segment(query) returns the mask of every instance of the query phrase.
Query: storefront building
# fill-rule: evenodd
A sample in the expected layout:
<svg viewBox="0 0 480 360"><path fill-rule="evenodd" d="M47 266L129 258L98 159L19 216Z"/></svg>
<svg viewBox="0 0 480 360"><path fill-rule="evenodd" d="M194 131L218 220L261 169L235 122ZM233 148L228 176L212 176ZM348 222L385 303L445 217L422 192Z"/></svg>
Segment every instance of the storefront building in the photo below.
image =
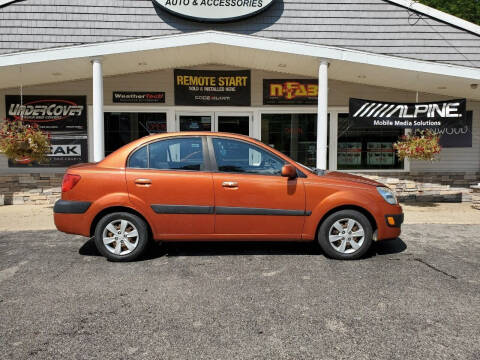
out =
<svg viewBox="0 0 480 360"><path fill-rule="evenodd" d="M406 200L432 200L469 201L469 186L480 182L480 27L408 0L328 1L293 2L288 0L253 1L131 1L97 0L75 5L57 0L4 2L0 10L0 113L7 117L34 121L52 134L52 151L46 164L20 164L0 156L0 193L5 193L5 202L48 202L58 196L58 184L65 167L78 162L98 161L124 144L151 133L198 130L235 132L251 136L283 152L307 166L358 173L384 181ZM350 99L366 99L364 116L377 117L398 105L405 106L404 116L409 117L407 105L435 102L439 115L447 101L466 98L466 110L464 118L440 129L443 150L436 162L399 161L392 144L412 128L395 126L360 126L350 112Z"/></svg>

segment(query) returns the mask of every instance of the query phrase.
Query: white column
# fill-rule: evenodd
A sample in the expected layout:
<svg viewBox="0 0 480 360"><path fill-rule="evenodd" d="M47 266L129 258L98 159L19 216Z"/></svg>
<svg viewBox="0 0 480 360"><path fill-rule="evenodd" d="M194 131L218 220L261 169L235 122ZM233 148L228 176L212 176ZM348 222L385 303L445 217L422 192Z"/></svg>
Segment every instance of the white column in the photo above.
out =
<svg viewBox="0 0 480 360"><path fill-rule="evenodd" d="M317 158L316 167L325 170L327 169L327 158L328 114L328 61L321 61L319 66L318 75L318 97L317 120Z"/></svg>
<svg viewBox="0 0 480 360"><path fill-rule="evenodd" d="M102 61L99 57L92 60L93 80L93 156L93 162L101 161L105 156L104 133L104 113L103 90L103 84Z"/></svg>

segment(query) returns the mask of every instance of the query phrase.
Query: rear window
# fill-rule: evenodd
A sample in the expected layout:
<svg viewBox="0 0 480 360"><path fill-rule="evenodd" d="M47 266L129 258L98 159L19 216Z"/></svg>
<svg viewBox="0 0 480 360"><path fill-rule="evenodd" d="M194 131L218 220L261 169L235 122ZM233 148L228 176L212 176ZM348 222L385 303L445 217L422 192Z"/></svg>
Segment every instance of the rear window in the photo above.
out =
<svg viewBox="0 0 480 360"><path fill-rule="evenodd" d="M161 140L147 145L136 151L129 157L128 168L143 168L163 170L186 170L199 171L204 169L203 143L201 137L190 137L188 138L178 138Z"/></svg>

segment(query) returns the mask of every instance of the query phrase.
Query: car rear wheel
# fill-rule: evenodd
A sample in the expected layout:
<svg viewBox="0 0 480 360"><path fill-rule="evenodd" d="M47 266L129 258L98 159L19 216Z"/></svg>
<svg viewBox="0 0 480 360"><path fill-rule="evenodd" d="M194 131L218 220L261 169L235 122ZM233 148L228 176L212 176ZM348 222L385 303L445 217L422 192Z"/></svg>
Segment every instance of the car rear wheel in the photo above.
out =
<svg viewBox="0 0 480 360"><path fill-rule="evenodd" d="M359 212L354 210L342 210L332 214L321 224L318 234L318 241L322 249L327 256L336 259L358 259L365 255L372 243L372 227L366 216Z"/></svg>
<svg viewBox="0 0 480 360"><path fill-rule="evenodd" d="M131 261L137 259L146 249L148 242L148 230L145 221L136 215L124 212L120 212L107 215L100 219L95 230L95 244L100 253L112 261Z"/></svg>

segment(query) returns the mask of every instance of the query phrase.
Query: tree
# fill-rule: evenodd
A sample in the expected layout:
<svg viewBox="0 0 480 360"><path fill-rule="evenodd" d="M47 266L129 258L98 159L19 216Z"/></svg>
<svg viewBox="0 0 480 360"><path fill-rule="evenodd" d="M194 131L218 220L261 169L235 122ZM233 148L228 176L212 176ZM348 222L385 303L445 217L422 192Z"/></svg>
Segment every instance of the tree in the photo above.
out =
<svg viewBox="0 0 480 360"><path fill-rule="evenodd" d="M480 24L480 0L419 0L419 2L442 11L464 19L473 23Z"/></svg>

